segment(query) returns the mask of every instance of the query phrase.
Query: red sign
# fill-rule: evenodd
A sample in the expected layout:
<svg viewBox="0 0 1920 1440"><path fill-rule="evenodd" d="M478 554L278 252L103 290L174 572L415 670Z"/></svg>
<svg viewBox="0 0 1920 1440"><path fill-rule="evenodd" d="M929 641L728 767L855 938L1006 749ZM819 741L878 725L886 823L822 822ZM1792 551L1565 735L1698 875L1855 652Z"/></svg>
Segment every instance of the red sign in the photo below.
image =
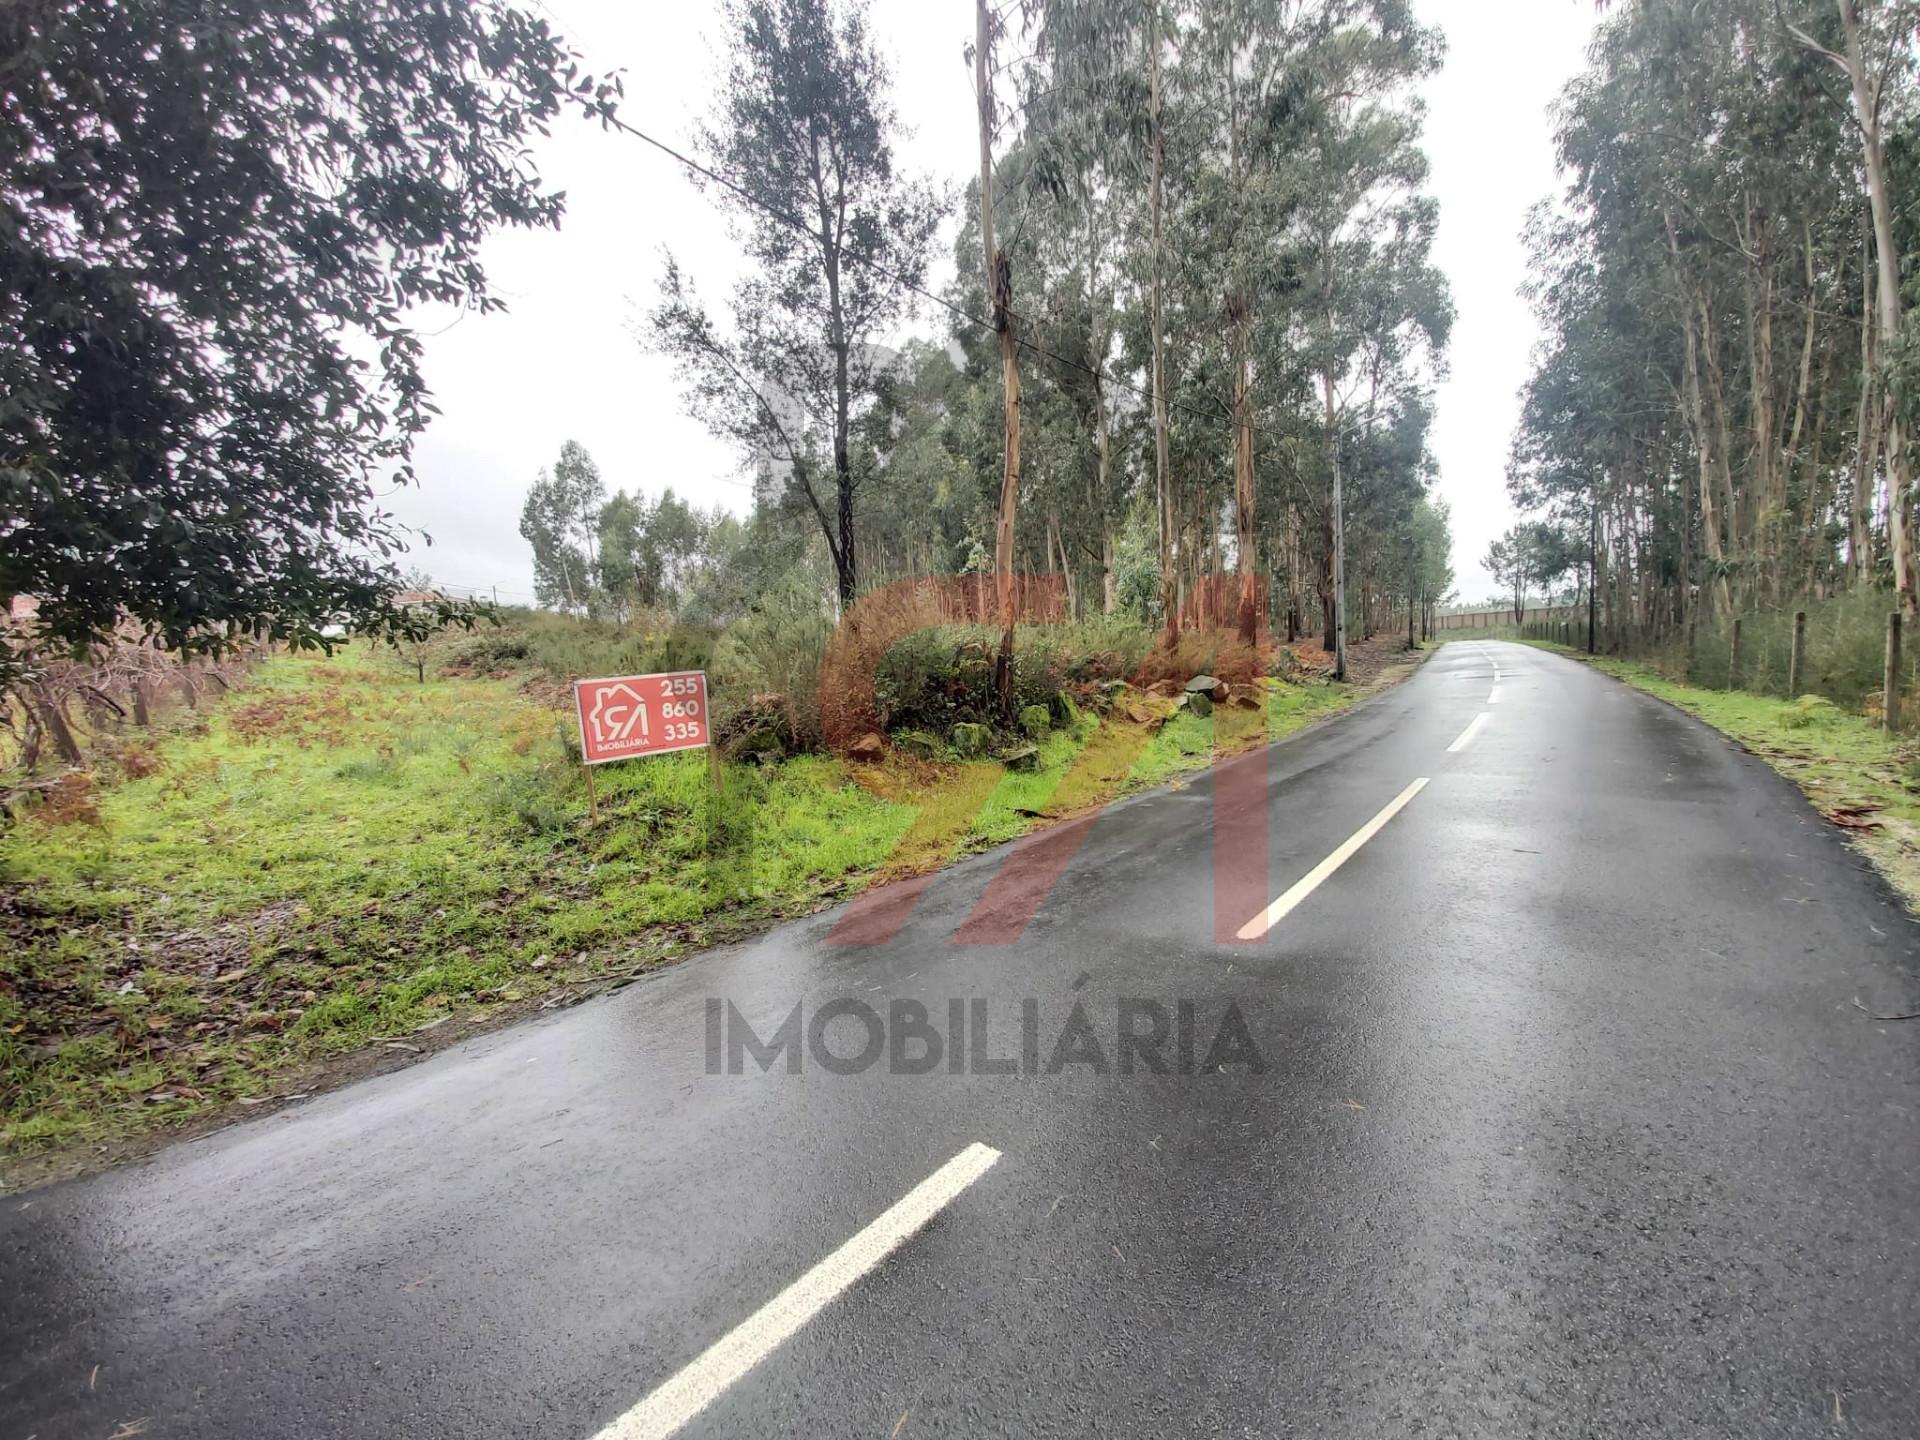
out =
<svg viewBox="0 0 1920 1440"><path fill-rule="evenodd" d="M574 686L584 760L589 765L705 746L709 743L709 720L705 672L691 671L660 674L580 680Z"/></svg>

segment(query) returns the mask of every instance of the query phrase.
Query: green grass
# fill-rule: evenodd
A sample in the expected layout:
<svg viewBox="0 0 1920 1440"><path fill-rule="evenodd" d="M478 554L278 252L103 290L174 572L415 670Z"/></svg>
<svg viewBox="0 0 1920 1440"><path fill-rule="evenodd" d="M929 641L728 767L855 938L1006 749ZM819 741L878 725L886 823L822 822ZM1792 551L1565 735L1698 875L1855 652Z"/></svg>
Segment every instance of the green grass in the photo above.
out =
<svg viewBox="0 0 1920 1440"><path fill-rule="evenodd" d="M1878 829L1849 829L1849 835L1904 896L1910 908L1920 914L1920 746L1912 738L1888 735L1876 721L1817 699L1787 700L1740 691L1706 688L1680 683L1639 662L1587 655L1547 641L1525 641L1534 647L1569 656L1672 704L1731 737L1800 786L1817 808L1828 814L1853 812L1880 824Z"/></svg>
<svg viewBox="0 0 1920 1440"><path fill-rule="evenodd" d="M156 739L157 772L96 787L62 810L29 815L0 833L0 1153L124 1139L315 1079L314 1064L444 1025L436 1039L523 1002L647 967L843 897L872 876L926 867L1211 763L1216 753L1286 734L1353 701L1346 686L1274 684L1260 712L1224 707L1206 720L1182 710L1162 726L1103 723L1086 714L1042 739L1035 770L890 761L852 773L835 759L806 755L766 768L730 764L718 793L704 751L598 769L594 821L569 719L506 679L441 678L419 685L410 669L359 650L325 659L283 657L264 664L244 690Z"/></svg>

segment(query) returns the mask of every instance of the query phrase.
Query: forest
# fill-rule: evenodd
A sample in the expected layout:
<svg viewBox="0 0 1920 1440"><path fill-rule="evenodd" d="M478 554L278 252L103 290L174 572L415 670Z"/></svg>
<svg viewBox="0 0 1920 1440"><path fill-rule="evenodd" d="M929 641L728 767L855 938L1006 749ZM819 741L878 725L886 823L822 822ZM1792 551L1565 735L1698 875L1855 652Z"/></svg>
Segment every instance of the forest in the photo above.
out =
<svg viewBox="0 0 1920 1440"><path fill-rule="evenodd" d="M1537 517L1502 539L1498 560L1510 580L1549 584L1572 577L1592 602L1602 648L1693 652L1725 678L1724 644L1699 641L1702 625L1721 641L1735 618L1780 634L1794 610L1810 610L1830 652L1850 650L1870 672L1887 611L1915 611L1911 437L1916 421L1911 274L1901 261L1920 247L1916 213L1915 6L1903 0L1639 0L1613 6L1555 114L1555 141L1566 190L1535 208L1527 235L1534 259L1528 293L1544 334L1513 445L1509 484L1515 502Z"/></svg>
<svg viewBox="0 0 1920 1440"><path fill-rule="evenodd" d="M1126 616L1176 642L1184 629L1219 627L1316 639L1341 663L1340 594L1357 638L1407 625L1450 592L1448 516L1427 493L1435 471L1426 440L1453 313L1445 281L1430 261L1438 209L1425 188L1418 85L1442 63L1443 40L1401 0L1031 0L978 11L969 57L978 112L980 172L958 196L899 168L891 78L861 5L831 0L734 0L723 8L724 84L688 161L711 201L729 210L748 276L716 305L669 256L643 340L675 360L688 409L733 444L757 483L750 517L695 516L669 495L650 519L585 475L592 461L574 446L533 488L523 520L543 604L608 617L668 597L686 620L726 625L799 574L841 608L879 584L916 576L991 575L1004 605L1018 576L1055 576L1068 617ZM954 282L936 290L928 277L955 220ZM663 557L639 574L628 556Z"/></svg>

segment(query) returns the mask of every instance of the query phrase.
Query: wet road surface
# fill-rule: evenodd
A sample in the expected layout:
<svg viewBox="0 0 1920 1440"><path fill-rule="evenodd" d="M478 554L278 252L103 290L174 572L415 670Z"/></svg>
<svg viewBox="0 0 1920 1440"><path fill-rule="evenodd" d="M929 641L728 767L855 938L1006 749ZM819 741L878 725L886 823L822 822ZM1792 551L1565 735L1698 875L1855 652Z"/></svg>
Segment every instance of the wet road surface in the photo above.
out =
<svg viewBox="0 0 1920 1440"><path fill-rule="evenodd" d="M1920 1432L1920 1027L1868 1018L1920 1008L1915 931L1887 890L1784 781L1693 721L1572 662L1512 645L1453 643L1406 683L1340 721L1079 826L965 862L935 879L884 943L844 944L859 928L831 912L682 964L631 988L98 1177L0 1200L0 1437L274 1437L638 1437L684 1419L683 1435L1910 1436ZM725 1074L727 1005L769 1043L797 1004L805 1027L832 1001L922 1004L943 1054L925 1074L926 1036L891 1025L877 1064L837 1074L804 1044ZM871 1038L855 1013L822 1032L842 1061ZM708 1028L719 1006L721 1074L709 1073ZM1292 895L1257 942L1238 933ZM885 1225L915 1195L929 1212Z"/></svg>

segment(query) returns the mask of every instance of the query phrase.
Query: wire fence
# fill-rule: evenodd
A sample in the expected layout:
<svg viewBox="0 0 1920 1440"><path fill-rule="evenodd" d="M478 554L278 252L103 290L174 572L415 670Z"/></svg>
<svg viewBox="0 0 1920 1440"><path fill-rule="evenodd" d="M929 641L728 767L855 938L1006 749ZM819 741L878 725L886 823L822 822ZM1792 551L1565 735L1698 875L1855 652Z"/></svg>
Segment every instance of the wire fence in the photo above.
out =
<svg viewBox="0 0 1920 1440"><path fill-rule="evenodd" d="M1803 606L1762 608L1731 616L1712 617L1657 634L1634 625L1596 625L1595 648L1599 653L1642 662L1673 680L1703 688L1736 690L1785 700L1814 694L1855 712L1883 714L1888 670L1891 599L1882 592L1859 592L1805 602ZM1584 612L1544 618L1508 629L1520 638L1587 648L1587 624ZM1910 626L1900 625L1893 679L1902 712L1913 712L1920 658Z"/></svg>

